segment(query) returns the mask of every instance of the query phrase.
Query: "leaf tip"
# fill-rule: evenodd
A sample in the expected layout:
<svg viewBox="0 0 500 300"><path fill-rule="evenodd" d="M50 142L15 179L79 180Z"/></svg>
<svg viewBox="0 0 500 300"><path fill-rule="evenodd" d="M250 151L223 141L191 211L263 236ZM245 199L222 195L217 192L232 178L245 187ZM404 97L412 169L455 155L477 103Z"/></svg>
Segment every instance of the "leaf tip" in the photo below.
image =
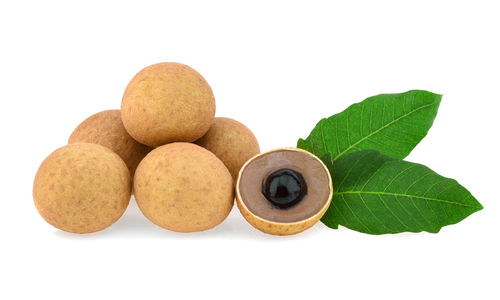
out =
<svg viewBox="0 0 500 300"><path fill-rule="evenodd" d="M430 96L433 100L439 104L441 102L443 95L443 94L436 93L425 90L414 90L409 92L418 92L426 94Z"/></svg>

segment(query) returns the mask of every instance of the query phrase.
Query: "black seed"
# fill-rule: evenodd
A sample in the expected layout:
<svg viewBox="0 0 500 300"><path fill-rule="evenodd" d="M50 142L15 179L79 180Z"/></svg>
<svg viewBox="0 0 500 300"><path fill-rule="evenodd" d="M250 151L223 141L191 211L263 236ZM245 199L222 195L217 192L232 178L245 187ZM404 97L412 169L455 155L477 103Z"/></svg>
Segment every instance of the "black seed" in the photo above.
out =
<svg viewBox="0 0 500 300"><path fill-rule="evenodd" d="M291 169L280 169L266 176L262 184L262 192L266 199L276 206L282 209L292 207L301 201L307 193L307 186L301 174Z"/></svg>

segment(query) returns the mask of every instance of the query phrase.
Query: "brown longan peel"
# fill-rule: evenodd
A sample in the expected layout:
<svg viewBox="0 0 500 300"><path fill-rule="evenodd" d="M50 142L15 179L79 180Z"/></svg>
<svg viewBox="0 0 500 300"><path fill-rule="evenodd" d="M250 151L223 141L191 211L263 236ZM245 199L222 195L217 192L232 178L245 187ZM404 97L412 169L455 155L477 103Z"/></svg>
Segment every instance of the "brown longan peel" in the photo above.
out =
<svg viewBox="0 0 500 300"><path fill-rule="evenodd" d="M178 142L165 145L157 148L149 153L141 162L136 171L134 179L134 191L136 200L141 211L152 222L157 225L170 230L180 232L190 232L207 230L221 223L227 216L233 206L234 198L234 191L232 178L229 172L222 162L211 152L195 144Z"/></svg>
<svg viewBox="0 0 500 300"><path fill-rule="evenodd" d="M129 202L131 194L131 181L128 168L121 158L111 150L101 145L86 143L75 143L59 148L49 155L42 163L35 177L33 192L34 203L42 217L50 224L59 229L75 233L88 233L101 230L111 225L121 217Z"/></svg>
<svg viewBox="0 0 500 300"><path fill-rule="evenodd" d="M98 144L107 147L119 155L128 166L132 178L139 163L153 148L142 144L133 139L126 131L121 119L121 114L120 110L107 110L95 114L89 117L77 126L69 138L68 142L69 144L82 142Z"/></svg>
<svg viewBox="0 0 500 300"><path fill-rule="evenodd" d="M196 141L197 144L209 150L217 156L226 166L230 172L235 182L237 178L239 171L245 162L252 157L260 152L258 141L252 132L243 124L233 119L221 117L217 117L208 131L202 138Z"/></svg>
<svg viewBox="0 0 500 300"><path fill-rule="evenodd" d="M309 152L295 148L282 148L259 154L247 161L240 171L236 186L236 195L238 207L246 220L254 227L266 233L277 235L287 235L299 233L314 225L325 213L331 201L333 192L332 181L328 170L321 160ZM291 181L298 197L291 197L283 184ZM293 201L280 203L281 199L287 199L282 195L290 196ZM267 194L274 189L274 197ZM268 185L272 187L267 189Z"/></svg>
<svg viewBox="0 0 500 300"><path fill-rule="evenodd" d="M123 95L121 109L123 124L130 135L140 143L154 147L173 142L193 142L203 136L208 130L212 123L215 113L215 99L211 88L203 77L196 71L188 66L179 63L167 62L149 66L140 71L129 83Z"/></svg>

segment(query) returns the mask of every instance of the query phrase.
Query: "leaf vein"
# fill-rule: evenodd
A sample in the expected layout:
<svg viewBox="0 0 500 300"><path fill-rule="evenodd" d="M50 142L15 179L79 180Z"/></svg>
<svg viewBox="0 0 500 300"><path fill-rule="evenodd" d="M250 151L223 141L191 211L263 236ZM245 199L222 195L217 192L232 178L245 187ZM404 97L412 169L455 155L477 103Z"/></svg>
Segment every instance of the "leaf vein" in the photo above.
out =
<svg viewBox="0 0 500 300"><path fill-rule="evenodd" d="M337 152L341 151L340 150L339 145L338 130L338 118L336 118L335 126L336 140L335 142L337 147ZM335 160L335 158L332 159Z"/></svg>
<svg viewBox="0 0 500 300"><path fill-rule="evenodd" d="M325 153L328 153L326 139L325 141L324 130L324 124L327 122L323 122L320 127L321 134L323 142L323 146Z"/></svg>
<svg viewBox="0 0 500 300"><path fill-rule="evenodd" d="M348 147L337 155L334 159L335 160L336 159L348 151L353 147L357 145L362 142L393 124L410 115L422 109L435 105L435 103L431 103L431 104L424 105L408 112L386 124L362 138Z"/></svg>
<svg viewBox="0 0 500 300"><path fill-rule="evenodd" d="M346 179L350 174L350 172L354 169L361 159L365 157L366 155L364 156L359 156L357 160L353 163L347 172L345 172L345 174L338 186L337 189L337 190L341 190L341 188Z"/></svg>
<svg viewBox="0 0 500 300"><path fill-rule="evenodd" d="M365 201L362 194L359 194L361 200L364 205L367 209L380 224L389 231L391 231L390 228L387 227L384 222L381 221L372 211L368 206Z"/></svg>
<svg viewBox="0 0 500 300"><path fill-rule="evenodd" d="M350 210L352 214L358 221L367 231L369 233L373 233L367 225L357 216L347 202L344 195L340 195L343 197L341 197L344 202L349 210Z"/></svg>
<svg viewBox="0 0 500 300"><path fill-rule="evenodd" d="M393 211L387 204L383 199L379 193L378 196L378 197L383 204L393 217L402 225L411 231L411 228L403 222L402 221Z"/></svg>
<svg viewBox="0 0 500 300"><path fill-rule="evenodd" d="M396 199L396 200L400 206L411 218L415 220L419 227L424 227L424 226L410 211L406 209L406 208L401 202L399 199L399 197L395 197ZM418 208L417 209L418 211Z"/></svg>
<svg viewBox="0 0 500 300"><path fill-rule="evenodd" d="M414 198L410 198L411 201L410 201L416 209L417 211L425 221L426 221L430 228L433 228L433 226L429 219L423 214L421 209L417 206L416 205L414 201Z"/></svg>
<svg viewBox="0 0 500 300"><path fill-rule="evenodd" d="M411 165L405 169L403 170L395 176L394 177L387 185L385 189L384 190L385 193L387 190L397 178L399 178L402 174L411 169L418 166L418 165L413 164Z"/></svg>
<svg viewBox="0 0 500 300"><path fill-rule="evenodd" d="M447 200L428 197L416 195L410 195L395 193L381 192L359 191L347 191L343 192L339 192L335 193L338 195L357 194L362 194L383 195L387 195L403 197L408 198L412 198L431 201L446 203L447 204L460 206L467 207L478 208L475 206L466 204Z"/></svg>
<svg viewBox="0 0 500 300"><path fill-rule="evenodd" d="M349 113L347 110L346 115L346 129L347 135L348 147L352 146L351 145L350 137L349 120Z"/></svg>

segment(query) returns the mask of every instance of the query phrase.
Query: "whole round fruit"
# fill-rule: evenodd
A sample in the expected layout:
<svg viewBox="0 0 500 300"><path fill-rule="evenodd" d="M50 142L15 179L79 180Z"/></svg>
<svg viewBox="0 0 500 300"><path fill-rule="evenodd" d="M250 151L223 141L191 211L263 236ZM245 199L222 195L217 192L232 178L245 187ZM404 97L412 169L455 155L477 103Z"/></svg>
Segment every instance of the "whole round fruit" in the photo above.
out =
<svg viewBox="0 0 500 300"><path fill-rule="evenodd" d="M123 122L126 129L133 138L142 143L151 146L158 146L173 142L193 142L205 134L213 121L215 113L215 100L212 90L204 78L196 71L188 66L177 63L170 62L151 65L143 69L130 81L123 96L121 109Z"/></svg>
<svg viewBox="0 0 500 300"><path fill-rule="evenodd" d="M95 114L89 117L77 126L69 138L68 144L83 142L99 144L110 149L119 155L127 165L132 178L138 163L144 158L147 153L153 149L136 141L128 134L122 122L120 110L107 110Z"/></svg>
<svg viewBox="0 0 500 300"><path fill-rule="evenodd" d="M234 180L236 181L239 172L244 163L249 159L260 152L259 144L253 133L246 126L239 122L229 118L217 117L208 131L202 138L196 141L197 144L209 150L222 160L230 172Z"/></svg>
<svg viewBox="0 0 500 300"><path fill-rule="evenodd" d="M236 185L236 195L238 207L246 220L254 227L266 233L278 235L288 235L298 233L314 225L324 214L328 208L331 201L333 192L332 181L328 170L321 160L309 152L295 148L282 148L259 154L247 161L240 172Z"/></svg>
<svg viewBox="0 0 500 300"><path fill-rule="evenodd" d="M233 205L234 199L234 191L232 178L229 172L222 162L211 152L194 144L178 142L169 144L159 147L152 151L142 160L137 169L134 180L134 187L135 197L140 209L146 217L154 223L164 228L179 232L191 232L209 229L221 223L228 215Z"/></svg>
<svg viewBox="0 0 500 300"><path fill-rule="evenodd" d="M41 215L48 223L61 230L77 233L88 233L101 230L109 226L119 219L124 212L129 202L131 194L131 182L128 168L121 158L117 154L105 147L100 145L87 143L78 143L65 146L54 151L42 163L35 177L33 192L35 205Z"/></svg>

